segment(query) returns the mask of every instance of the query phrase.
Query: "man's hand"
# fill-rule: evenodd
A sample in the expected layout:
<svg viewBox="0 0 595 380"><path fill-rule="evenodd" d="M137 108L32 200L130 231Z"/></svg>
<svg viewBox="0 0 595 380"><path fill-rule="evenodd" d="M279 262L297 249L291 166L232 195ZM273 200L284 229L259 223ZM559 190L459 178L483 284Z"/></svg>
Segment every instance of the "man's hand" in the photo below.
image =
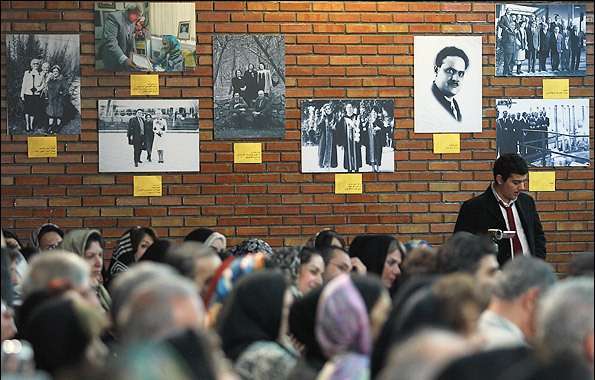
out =
<svg viewBox="0 0 595 380"><path fill-rule="evenodd" d="M356 257L352 257L351 259L351 263L353 268L357 273L361 275L365 275L367 273L367 269L366 267L360 259Z"/></svg>
<svg viewBox="0 0 595 380"><path fill-rule="evenodd" d="M128 68L133 70L137 70L138 68L138 67L133 61L132 57L128 57L128 58L125 63L127 67Z"/></svg>

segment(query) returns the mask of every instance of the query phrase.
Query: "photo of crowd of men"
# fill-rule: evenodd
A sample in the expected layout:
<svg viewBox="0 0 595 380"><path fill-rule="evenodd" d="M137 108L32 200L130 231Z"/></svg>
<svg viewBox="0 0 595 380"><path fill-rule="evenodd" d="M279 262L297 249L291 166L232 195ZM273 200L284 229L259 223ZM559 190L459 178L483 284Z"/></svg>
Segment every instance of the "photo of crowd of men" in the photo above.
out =
<svg viewBox="0 0 595 380"><path fill-rule="evenodd" d="M11 34L6 36L7 54L6 74L7 78L7 127L9 134L43 135L64 134L80 134L80 47L78 35Z"/></svg>
<svg viewBox="0 0 595 380"><path fill-rule="evenodd" d="M385 99L345 99L327 100L318 99L301 101L302 172L394 172L394 144L393 140L394 122L394 101Z"/></svg>
<svg viewBox="0 0 595 380"><path fill-rule="evenodd" d="M549 100L535 99L498 99L497 104L497 118L496 122L497 140L497 156L507 153L519 153L531 166L540 167L573 166L588 166L590 161L589 154L589 105L588 99Z"/></svg>
<svg viewBox="0 0 595 380"><path fill-rule="evenodd" d="M586 72L586 23L585 6L570 3L522 4L496 4L496 76L584 76Z"/></svg>
<svg viewBox="0 0 595 380"><path fill-rule="evenodd" d="M196 58L195 3L189 2L95 2L95 27L96 69L120 72L148 71L163 72L176 72L192 70L196 67Z"/></svg>
<svg viewBox="0 0 595 380"><path fill-rule="evenodd" d="M278 138L284 136L285 126L285 44L283 35L236 34L215 34L213 40L214 127L216 139L251 138Z"/></svg>

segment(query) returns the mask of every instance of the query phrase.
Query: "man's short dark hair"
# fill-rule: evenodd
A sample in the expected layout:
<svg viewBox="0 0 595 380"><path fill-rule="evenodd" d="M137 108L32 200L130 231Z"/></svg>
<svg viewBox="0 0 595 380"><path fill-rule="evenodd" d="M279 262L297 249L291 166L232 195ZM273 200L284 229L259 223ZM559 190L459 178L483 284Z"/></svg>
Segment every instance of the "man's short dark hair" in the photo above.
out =
<svg viewBox="0 0 595 380"><path fill-rule="evenodd" d="M515 153L501 155L495 162L493 168L493 175L495 180L498 174L502 176L503 181L505 181L513 174L524 175L528 173L528 165L524 158L519 155Z"/></svg>
<svg viewBox="0 0 595 380"><path fill-rule="evenodd" d="M460 231L451 236L438 250L438 263L441 273L465 272L473 275L479 267L481 259L486 255L497 255L497 249L491 242L487 236L480 236L464 231Z"/></svg>
<svg viewBox="0 0 595 380"><path fill-rule="evenodd" d="M467 69L469 65L469 59L464 51L456 47L452 46L448 46L439 51L436 57L435 62L435 67L440 67L446 57L450 56L454 56L459 57L463 59L465 63L465 69Z"/></svg>
<svg viewBox="0 0 595 380"><path fill-rule="evenodd" d="M137 113L140 111L140 112L144 112L144 110L142 109L138 109L134 112Z"/></svg>

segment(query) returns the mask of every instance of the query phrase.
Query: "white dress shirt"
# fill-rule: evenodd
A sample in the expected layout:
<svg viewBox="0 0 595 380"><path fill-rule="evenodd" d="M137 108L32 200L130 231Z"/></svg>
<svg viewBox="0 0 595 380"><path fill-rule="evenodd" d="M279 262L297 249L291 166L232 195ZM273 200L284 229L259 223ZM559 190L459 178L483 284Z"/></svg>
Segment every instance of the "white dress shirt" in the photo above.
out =
<svg viewBox="0 0 595 380"><path fill-rule="evenodd" d="M531 255L528 241L521 221L519 215L518 211L516 207L516 199L509 202L504 201L495 190L492 184L492 190L495 196L498 201L499 208L503 216L507 229L507 230L511 230L509 224L506 209L499 203L501 202L508 207L511 207L513 214L515 224L516 228L516 232L521 244L523 255L527 256ZM511 247L511 258L514 258L514 251L512 239L508 239Z"/></svg>

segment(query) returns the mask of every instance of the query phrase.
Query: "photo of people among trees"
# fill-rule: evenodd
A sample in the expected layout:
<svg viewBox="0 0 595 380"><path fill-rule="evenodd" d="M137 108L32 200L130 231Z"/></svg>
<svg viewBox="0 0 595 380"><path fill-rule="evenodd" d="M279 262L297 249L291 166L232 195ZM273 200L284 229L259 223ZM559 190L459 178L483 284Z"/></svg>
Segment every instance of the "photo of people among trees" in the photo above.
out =
<svg viewBox="0 0 595 380"><path fill-rule="evenodd" d="M317 99L303 101L301 105L301 118L302 172L394 172L394 101L385 99L341 99L327 100Z"/></svg>
<svg viewBox="0 0 595 380"><path fill-rule="evenodd" d="M285 48L284 35L243 34L215 34L213 38L213 75L214 97L214 130L216 139L252 138L284 138L285 124Z"/></svg>
<svg viewBox="0 0 595 380"><path fill-rule="evenodd" d="M69 35L13 34L6 37L7 51L7 121L9 134L43 135L64 134L80 134L80 47L78 35Z"/></svg>

